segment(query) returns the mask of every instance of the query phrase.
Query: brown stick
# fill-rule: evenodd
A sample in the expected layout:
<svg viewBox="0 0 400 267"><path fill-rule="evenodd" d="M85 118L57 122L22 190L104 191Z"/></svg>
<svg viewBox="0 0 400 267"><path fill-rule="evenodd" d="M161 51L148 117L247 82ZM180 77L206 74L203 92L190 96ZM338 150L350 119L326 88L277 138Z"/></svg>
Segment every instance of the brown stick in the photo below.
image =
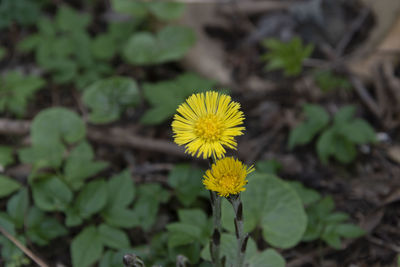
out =
<svg viewBox="0 0 400 267"><path fill-rule="evenodd" d="M1 233L23 252L26 255L31 259L38 265L41 267L49 267L46 263L37 256L20 242L10 234L3 228L0 225L0 233Z"/></svg>
<svg viewBox="0 0 400 267"><path fill-rule="evenodd" d="M0 119L0 134L8 134L23 135L29 133L30 125L30 121L22 121L18 120L18 121L6 119Z"/></svg>
<svg viewBox="0 0 400 267"><path fill-rule="evenodd" d="M375 116L376 118L381 119L382 112L377 104L368 92L367 90L360 79L354 76L352 77L351 78L351 82L356 92L359 96L362 101Z"/></svg>
<svg viewBox="0 0 400 267"><path fill-rule="evenodd" d="M89 139L95 142L120 146L125 146L142 150L146 150L182 157L188 157L188 154L185 154L183 149L172 142L143 137L134 135L126 129L118 127L113 127L105 129L101 129L97 127L90 126L88 128L87 135ZM31 123L28 121L4 119L0 119L0 134L6 134L23 135L29 133Z"/></svg>

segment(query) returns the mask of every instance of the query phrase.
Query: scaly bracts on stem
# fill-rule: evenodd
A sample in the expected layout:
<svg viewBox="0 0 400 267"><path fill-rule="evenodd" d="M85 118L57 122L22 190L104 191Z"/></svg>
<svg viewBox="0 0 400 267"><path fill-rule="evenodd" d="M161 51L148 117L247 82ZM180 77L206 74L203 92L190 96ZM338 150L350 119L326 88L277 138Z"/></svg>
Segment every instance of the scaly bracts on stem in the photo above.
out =
<svg viewBox="0 0 400 267"><path fill-rule="evenodd" d="M234 224L235 226L235 230L237 241L237 250L236 261L234 267L243 267L244 265L245 254L247 245L247 243L249 236L248 234L244 232L243 225L243 206L242 202L240 198L240 194L236 195L233 195L228 198L229 202L232 204L235 214Z"/></svg>

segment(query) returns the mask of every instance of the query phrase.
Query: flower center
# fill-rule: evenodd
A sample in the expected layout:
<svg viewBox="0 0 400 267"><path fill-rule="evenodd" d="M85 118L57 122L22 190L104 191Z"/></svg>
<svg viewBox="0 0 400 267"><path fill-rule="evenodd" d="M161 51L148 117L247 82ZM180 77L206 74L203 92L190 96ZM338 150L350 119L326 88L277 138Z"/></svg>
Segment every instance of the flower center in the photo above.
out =
<svg viewBox="0 0 400 267"><path fill-rule="evenodd" d="M219 181L220 186L226 190L233 190L231 189L235 188L237 180L236 176L232 174L225 174L227 175L223 175Z"/></svg>
<svg viewBox="0 0 400 267"><path fill-rule="evenodd" d="M223 129L221 120L215 115L214 114L210 114L204 117L200 118L199 118L195 126L195 134L199 137L206 141L210 141L211 142L219 140L221 137Z"/></svg>

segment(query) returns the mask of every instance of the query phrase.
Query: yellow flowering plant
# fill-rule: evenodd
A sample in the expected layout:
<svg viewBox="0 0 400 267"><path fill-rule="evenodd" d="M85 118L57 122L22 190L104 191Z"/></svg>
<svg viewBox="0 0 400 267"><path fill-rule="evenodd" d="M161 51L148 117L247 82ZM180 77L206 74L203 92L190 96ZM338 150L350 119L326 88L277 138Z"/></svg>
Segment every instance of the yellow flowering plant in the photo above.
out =
<svg viewBox="0 0 400 267"><path fill-rule="evenodd" d="M204 159L212 157L216 159L222 158L226 152L225 147L236 149L237 144L234 138L236 136L242 135L245 128L241 126L243 124L244 116L242 111L240 111L240 104L231 100L230 96L214 92L200 93L194 94L187 99L185 103L181 104L178 108L172 123L172 130L174 134L174 141L179 145L184 145L187 153L198 158L202 155Z"/></svg>
<svg viewBox="0 0 400 267"><path fill-rule="evenodd" d="M194 157L208 158L212 162L211 167L204 175L203 184L210 192L213 217L213 232L212 239L210 243L212 263L217 267L223 266L224 260L220 258L221 220L221 200L223 196L232 204L235 214L235 225L237 241L237 253L235 261L235 267L243 267L247 241L249 236L243 231L243 207L240 197L240 193L245 190L245 186L248 182L246 178L248 174L254 171L254 166L249 167L233 157L225 157L226 148L228 148L236 150L237 144L235 137L243 134L245 127L243 127L244 115L240 108L240 104L233 101L230 96L212 91L204 93L193 94L182 104L178 108L171 126L174 134L174 142L181 146L185 146L185 152Z"/></svg>

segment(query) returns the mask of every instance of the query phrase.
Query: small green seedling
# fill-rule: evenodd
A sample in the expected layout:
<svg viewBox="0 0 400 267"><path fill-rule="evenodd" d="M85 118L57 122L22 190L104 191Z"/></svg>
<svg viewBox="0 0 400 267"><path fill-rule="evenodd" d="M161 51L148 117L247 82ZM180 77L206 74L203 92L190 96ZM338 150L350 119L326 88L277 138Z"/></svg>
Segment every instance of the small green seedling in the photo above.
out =
<svg viewBox="0 0 400 267"><path fill-rule="evenodd" d="M350 216L344 212L334 211L335 205L333 198L329 196L322 198L320 194L316 191L305 187L299 182L290 182L290 184L297 192L306 207L306 211L308 219L307 229L303 236L302 240L306 242L314 241L318 239L322 240L330 246L336 249L342 249L342 238L357 238L364 235L365 231L358 226L349 222Z"/></svg>
<svg viewBox="0 0 400 267"><path fill-rule="evenodd" d="M21 73L17 71L12 71L7 73L2 77L0 77L0 113L7 112L7 111L18 117L22 117L25 113L28 102L33 96L35 92L42 88L46 82L42 78L30 75L29 76L25 76Z"/></svg>
<svg viewBox="0 0 400 267"><path fill-rule="evenodd" d="M313 76L316 83L319 88L324 92L328 92L332 91L336 89L343 89L347 90L351 88L351 85L349 81L345 78L336 74L335 74L331 71L316 71Z"/></svg>
<svg viewBox="0 0 400 267"><path fill-rule="evenodd" d="M303 107L303 111L306 115L307 119L290 132L288 147L292 150L295 146L308 144L315 136L319 135L316 145L317 152L320 159L324 164L328 163L329 157L333 157L338 161L345 164L351 163L357 155L357 150L356 145L368 144L376 142L376 136L374 130L369 123L362 119L355 118L355 106L348 106L342 107L335 115L332 123L330 123L329 115L321 106L308 104Z"/></svg>
<svg viewBox="0 0 400 267"><path fill-rule="evenodd" d="M300 38L296 37L288 42L283 42L279 40L275 39L267 39L262 42L263 46L269 50L260 58L268 63L265 67L267 71L283 69L284 71L284 76L295 76L301 73L303 61L310 56L313 50L313 44L303 45L303 44Z"/></svg>

